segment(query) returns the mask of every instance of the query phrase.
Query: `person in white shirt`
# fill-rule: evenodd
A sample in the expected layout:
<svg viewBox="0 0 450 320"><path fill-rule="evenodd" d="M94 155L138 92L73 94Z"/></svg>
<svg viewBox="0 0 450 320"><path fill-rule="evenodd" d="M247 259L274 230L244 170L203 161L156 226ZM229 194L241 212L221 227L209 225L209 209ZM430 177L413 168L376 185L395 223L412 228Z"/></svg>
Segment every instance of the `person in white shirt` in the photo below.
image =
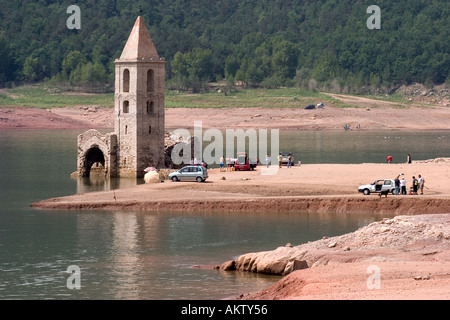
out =
<svg viewBox="0 0 450 320"><path fill-rule="evenodd" d="M406 182L405 178L402 178L402 180L400 180L400 185L401 193L402 195L406 195L407 194L406 187Z"/></svg>
<svg viewBox="0 0 450 320"><path fill-rule="evenodd" d="M424 182L425 182L423 177L421 175L417 176L419 177L418 182L418 187L420 190L421 194L423 194Z"/></svg>

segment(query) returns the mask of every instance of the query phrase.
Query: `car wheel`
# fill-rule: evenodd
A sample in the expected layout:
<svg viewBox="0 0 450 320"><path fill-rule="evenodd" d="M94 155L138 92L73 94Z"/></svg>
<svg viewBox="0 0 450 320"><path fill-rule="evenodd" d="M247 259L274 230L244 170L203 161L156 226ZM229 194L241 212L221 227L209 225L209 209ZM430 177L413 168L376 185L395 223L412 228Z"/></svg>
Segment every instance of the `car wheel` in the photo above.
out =
<svg viewBox="0 0 450 320"><path fill-rule="evenodd" d="M368 189L364 189L363 194L366 195L370 195L370 190Z"/></svg>
<svg viewBox="0 0 450 320"><path fill-rule="evenodd" d="M174 182L175 182L179 181L177 177L175 175L174 178L173 176L171 180Z"/></svg>
<svg viewBox="0 0 450 320"><path fill-rule="evenodd" d="M200 177L198 177L196 178L197 182L203 182L203 179Z"/></svg>

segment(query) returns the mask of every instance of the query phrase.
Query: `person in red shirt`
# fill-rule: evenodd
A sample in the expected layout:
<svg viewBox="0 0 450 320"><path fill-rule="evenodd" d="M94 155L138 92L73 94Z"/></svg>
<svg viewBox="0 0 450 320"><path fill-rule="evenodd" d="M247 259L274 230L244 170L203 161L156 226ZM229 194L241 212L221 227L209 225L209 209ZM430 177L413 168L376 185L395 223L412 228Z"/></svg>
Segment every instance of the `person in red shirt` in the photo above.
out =
<svg viewBox="0 0 450 320"><path fill-rule="evenodd" d="M386 162L388 163L392 163L393 159L391 155L390 155L386 158Z"/></svg>

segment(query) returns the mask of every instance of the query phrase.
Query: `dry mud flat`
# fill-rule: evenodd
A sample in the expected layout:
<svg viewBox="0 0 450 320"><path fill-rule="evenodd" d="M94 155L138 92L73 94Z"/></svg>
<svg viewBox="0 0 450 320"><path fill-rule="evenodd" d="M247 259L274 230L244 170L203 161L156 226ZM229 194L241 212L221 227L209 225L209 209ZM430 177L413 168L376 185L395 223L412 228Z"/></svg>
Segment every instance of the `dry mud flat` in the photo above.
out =
<svg viewBox="0 0 450 320"><path fill-rule="evenodd" d="M339 94L330 94L333 98L357 107L349 108L336 107L332 104L326 105L324 109L304 110L304 106L300 105L296 108L264 108L260 107L248 108L166 108L165 113L165 128L192 128L195 121L201 121L204 129L215 128L221 129L232 128L249 128L311 130L343 130L343 125L348 124L352 130L450 130L450 108L443 104L422 105L399 103ZM0 111L0 129L77 129L82 128L91 129L110 128L114 127L114 108L100 108L94 105L88 106L79 105L71 107L49 109L45 110L33 108L1 106ZM358 124L361 129L355 129Z"/></svg>

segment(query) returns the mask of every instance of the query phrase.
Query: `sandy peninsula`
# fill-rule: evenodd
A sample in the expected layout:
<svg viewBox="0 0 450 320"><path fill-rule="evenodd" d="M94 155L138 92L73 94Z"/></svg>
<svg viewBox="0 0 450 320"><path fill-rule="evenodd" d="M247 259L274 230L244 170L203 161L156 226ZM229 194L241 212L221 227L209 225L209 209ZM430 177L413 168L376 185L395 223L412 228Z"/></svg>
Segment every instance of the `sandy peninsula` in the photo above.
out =
<svg viewBox="0 0 450 320"><path fill-rule="evenodd" d="M252 211L256 210L278 212L340 212L353 213L370 212L382 214L403 214L450 213L450 193L447 184L450 179L450 160L444 158L427 162L414 162L410 164L309 164L287 168L273 168L273 174L264 174L265 168L260 166L254 171L234 171L222 172L218 169L208 169L209 177L204 183L166 181L158 184L146 184L110 191L94 192L44 200L33 204L32 206L47 209L82 209L158 211ZM407 183L411 184L411 177L420 174L427 180L424 195L412 196L395 196L391 195L381 198L376 195L365 196L357 191L357 187L383 178L394 178L400 173L404 173Z"/></svg>

